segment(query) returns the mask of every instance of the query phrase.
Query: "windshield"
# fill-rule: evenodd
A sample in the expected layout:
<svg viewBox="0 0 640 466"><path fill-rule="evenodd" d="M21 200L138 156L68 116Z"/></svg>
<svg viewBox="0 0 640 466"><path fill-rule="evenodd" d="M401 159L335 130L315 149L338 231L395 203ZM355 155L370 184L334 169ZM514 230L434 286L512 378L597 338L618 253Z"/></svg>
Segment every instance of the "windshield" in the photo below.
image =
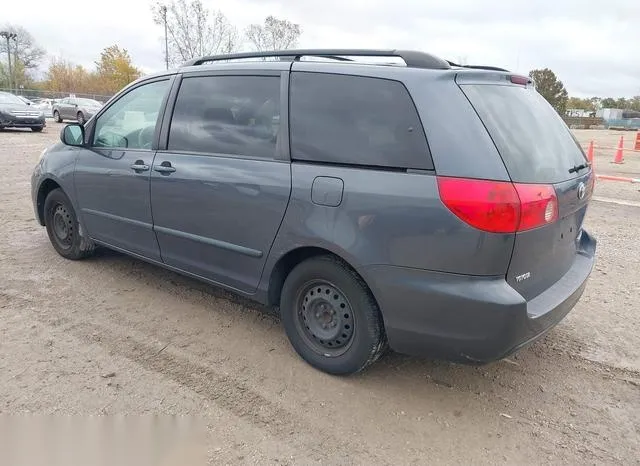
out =
<svg viewBox="0 0 640 466"><path fill-rule="evenodd" d="M80 98L76 99L78 104L82 105L91 106L100 106L101 104L95 100L91 99L83 98Z"/></svg>
<svg viewBox="0 0 640 466"><path fill-rule="evenodd" d="M461 87L476 110L491 136L513 181L521 183L558 183L581 175L586 172L574 173L573 168L587 162L582 150L563 120L541 95L534 90L516 86L496 85L462 85Z"/></svg>
<svg viewBox="0 0 640 466"><path fill-rule="evenodd" d="M0 92L0 103L3 104L14 104L25 105L25 104L21 99L14 95L13 94L5 93Z"/></svg>

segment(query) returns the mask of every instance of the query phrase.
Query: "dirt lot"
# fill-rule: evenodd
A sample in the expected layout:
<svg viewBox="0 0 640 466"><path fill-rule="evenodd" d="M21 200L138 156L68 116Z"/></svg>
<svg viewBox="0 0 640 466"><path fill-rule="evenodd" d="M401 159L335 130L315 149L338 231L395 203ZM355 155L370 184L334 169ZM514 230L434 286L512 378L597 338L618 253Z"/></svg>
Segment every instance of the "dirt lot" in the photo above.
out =
<svg viewBox="0 0 640 466"><path fill-rule="evenodd" d="M0 276L0 413L129 414L155 413L197 416L206 423L206 455L215 463L446 464L541 464L640 464L640 433L640 185L599 181L586 225L599 240L598 262L583 298L569 316L544 339L507 360L482 367L469 367L390 354L362 375L338 379L313 370L295 355L273 313L226 293L116 253L104 252L89 261L73 262L63 260L52 250L44 230L35 222L29 192L29 175L41 150L57 138L60 126L51 122L43 134L14 131L0 132L0 160L3 166L0 202ZM628 154L625 166L610 166L612 152L598 151L595 169L609 173L640 172L640 154ZM575 131L582 144L593 138L614 146L617 135L602 131Z"/></svg>

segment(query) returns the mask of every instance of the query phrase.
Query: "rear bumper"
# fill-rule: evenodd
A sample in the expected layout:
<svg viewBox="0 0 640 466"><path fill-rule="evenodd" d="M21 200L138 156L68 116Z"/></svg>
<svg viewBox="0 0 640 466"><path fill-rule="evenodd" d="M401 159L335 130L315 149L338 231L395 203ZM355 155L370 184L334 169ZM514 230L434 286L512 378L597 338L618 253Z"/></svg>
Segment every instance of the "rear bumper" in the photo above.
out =
<svg viewBox="0 0 640 466"><path fill-rule="evenodd" d="M489 277L467 276L390 266L372 266L363 268L360 272L370 285L383 313L388 340L392 349L401 353L468 363L482 364L503 358L541 337L563 319L581 297L594 264L596 241L587 232L583 232L580 242L580 250L568 272L550 288L530 301L526 300L505 281L505 277Z"/></svg>

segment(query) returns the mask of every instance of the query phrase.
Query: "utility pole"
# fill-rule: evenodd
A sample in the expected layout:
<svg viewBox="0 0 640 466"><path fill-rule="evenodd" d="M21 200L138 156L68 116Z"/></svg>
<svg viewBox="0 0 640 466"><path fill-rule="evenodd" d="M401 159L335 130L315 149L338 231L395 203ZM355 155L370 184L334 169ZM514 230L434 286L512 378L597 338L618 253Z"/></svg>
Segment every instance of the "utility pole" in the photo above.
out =
<svg viewBox="0 0 640 466"><path fill-rule="evenodd" d="M160 8L163 17L164 25L165 50L165 60L166 68L168 71L169 67L168 46L167 24L167 7L163 4Z"/></svg>
<svg viewBox="0 0 640 466"><path fill-rule="evenodd" d="M5 38L7 46L8 67L9 75L9 91L13 90L12 89L12 77L13 77L11 61L10 39L16 40L17 34L12 32L4 31L0 31L0 36Z"/></svg>
<svg viewBox="0 0 640 466"><path fill-rule="evenodd" d="M18 76L18 53L17 38L17 34L14 34L13 40L14 42L14 48L13 53L14 57L13 66L13 77L14 89L17 94L18 92L19 87Z"/></svg>

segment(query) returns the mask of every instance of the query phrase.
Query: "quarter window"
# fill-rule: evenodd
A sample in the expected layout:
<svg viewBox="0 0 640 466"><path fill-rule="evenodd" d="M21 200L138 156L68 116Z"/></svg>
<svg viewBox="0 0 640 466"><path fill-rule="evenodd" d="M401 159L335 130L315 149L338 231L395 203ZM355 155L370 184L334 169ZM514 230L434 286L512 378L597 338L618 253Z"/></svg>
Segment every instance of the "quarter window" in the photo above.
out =
<svg viewBox="0 0 640 466"><path fill-rule="evenodd" d="M433 169L424 131L412 100L403 84L399 82L385 79L332 74L294 72L291 79L291 101L290 105L291 151L292 159L307 161L402 168Z"/></svg>
<svg viewBox="0 0 640 466"><path fill-rule="evenodd" d="M93 143L94 147L141 149L151 149L153 139L158 118L162 103L169 86L169 80L162 80L143 85L131 90L117 100L97 119L96 124Z"/></svg>
<svg viewBox="0 0 640 466"><path fill-rule="evenodd" d="M176 102L169 134L168 149L174 151L237 155L265 158L274 158L280 123L280 78L275 76L207 76L205 77L185 77L182 81Z"/></svg>

